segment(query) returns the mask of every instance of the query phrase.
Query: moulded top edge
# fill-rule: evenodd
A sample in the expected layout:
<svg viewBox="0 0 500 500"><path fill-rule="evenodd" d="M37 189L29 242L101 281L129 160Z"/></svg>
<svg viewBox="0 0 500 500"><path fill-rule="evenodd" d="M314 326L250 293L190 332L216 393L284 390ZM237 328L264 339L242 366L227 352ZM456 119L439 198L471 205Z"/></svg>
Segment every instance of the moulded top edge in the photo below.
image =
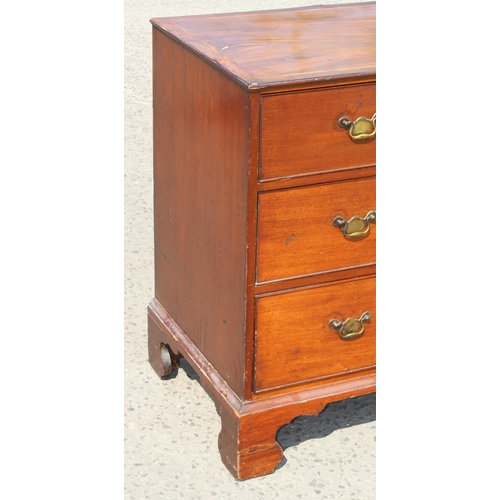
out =
<svg viewBox="0 0 500 500"><path fill-rule="evenodd" d="M376 43L375 2L361 3L236 13L160 18L151 19L153 25L250 90L277 85L296 84L304 82L324 82L354 78L374 77L376 69L375 48Z"/></svg>

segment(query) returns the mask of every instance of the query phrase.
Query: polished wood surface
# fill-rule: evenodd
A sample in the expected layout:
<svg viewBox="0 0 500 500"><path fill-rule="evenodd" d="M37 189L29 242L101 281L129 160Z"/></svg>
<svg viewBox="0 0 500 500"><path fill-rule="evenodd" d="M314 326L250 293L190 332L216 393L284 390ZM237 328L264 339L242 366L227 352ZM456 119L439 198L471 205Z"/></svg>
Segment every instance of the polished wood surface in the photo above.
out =
<svg viewBox="0 0 500 500"><path fill-rule="evenodd" d="M324 6L243 13L236 13L170 18L157 18L152 20L154 25L176 39L222 70L241 85L253 89L286 83L299 83L314 82L316 86L325 82L375 76L375 3L366 3Z"/></svg>
<svg viewBox="0 0 500 500"><path fill-rule="evenodd" d="M313 274L262 283L255 284L255 294L258 295L279 291L290 288L296 288L346 279L371 275L376 273L376 264L361 265L329 271L323 273Z"/></svg>
<svg viewBox="0 0 500 500"><path fill-rule="evenodd" d="M375 263L376 241L376 223L370 224L370 231L366 236L356 239L347 239L339 228L333 226L332 220L338 215L348 220L354 216L365 217L368 211L375 210L375 177L356 180L261 193L258 200L257 282L261 283L290 277L321 273L333 270Z"/></svg>
<svg viewBox="0 0 500 500"><path fill-rule="evenodd" d="M154 175L155 273L155 296L199 348L239 395L243 395L243 380L246 301L245 293L246 269L246 251L248 135L248 94L222 75L213 70L184 48L154 29L153 36Z"/></svg>
<svg viewBox="0 0 500 500"><path fill-rule="evenodd" d="M170 346L175 353L186 358L199 375L201 384L214 401L216 409L221 418L221 431L218 444L222 461L230 472L239 480L247 479L266 474L272 473L283 457L283 451L276 439L276 433L284 425L301 415L314 415L323 410L326 404L344 399L374 392L375 388L375 369L369 369L352 374L348 378L341 375L313 386L308 386L292 392L286 388L279 393L267 397L257 394L253 400L241 400L188 337L154 298L148 308L150 355L150 362L160 376L164 371L158 350L153 347L162 343Z"/></svg>
<svg viewBox="0 0 500 500"><path fill-rule="evenodd" d="M367 167L363 167L338 170L330 172L322 172L315 174L307 175L307 177L302 176L298 176L268 180L260 180L257 184L257 191L273 191L279 189L298 187L305 185L303 184L313 185L344 180L368 177L376 175L376 165Z"/></svg>
<svg viewBox="0 0 500 500"><path fill-rule="evenodd" d="M375 207L375 141L355 143L335 125L340 113L371 115L375 110L375 4L367 3L248 13L153 19L155 295L148 307L148 348L150 365L161 378L176 372L183 356L200 376L201 383L213 399L221 418L219 445L222 461L238 480L272 473L284 455L275 435L279 428L301 415L319 413L327 403L375 391L375 223L368 236L357 242L347 240L332 223L334 217L364 216ZM368 308L373 315L362 338L342 342L335 330L324 330L326 320L360 316Z"/></svg>
<svg viewBox="0 0 500 500"><path fill-rule="evenodd" d="M375 165L375 140L354 141L345 130L338 125L338 120L346 115L352 122L361 116L371 118L376 110L375 83L317 90L313 90L266 96L261 99L261 136L260 179L264 180L305 175L310 174Z"/></svg>
<svg viewBox="0 0 500 500"><path fill-rule="evenodd" d="M375 279L370 277L282 293L277 293L257 298L256 328L255 375L255 391L277 387L375 366L375 327L376 323L375 304ZM328 323L333 318L344 321L350 317L358 319L366 310L372 314L371 320L365 324L365 332L361 337L350 340L342 340L336 330L329 328Z"/></svg>

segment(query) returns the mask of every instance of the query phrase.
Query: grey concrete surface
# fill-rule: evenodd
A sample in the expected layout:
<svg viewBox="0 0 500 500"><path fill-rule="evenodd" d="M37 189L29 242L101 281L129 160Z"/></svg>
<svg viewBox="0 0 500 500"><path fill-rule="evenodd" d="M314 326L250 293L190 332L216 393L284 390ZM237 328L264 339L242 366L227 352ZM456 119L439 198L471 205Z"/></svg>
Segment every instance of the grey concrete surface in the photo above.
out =
<svg viewBox="0 0 500 500"><path fill-rule="evenodd" d="M248 1L216 0L172 2L153 0L125 0L125 314L125 499L207 499L217 497L223 499L303 499L310 498L371 500L375 498L375 394L329 405L318 416L300 417L278 431L278 440L284 449L284 459L274 474L241 482L235 480L221 462L217 446L220 421L213 403L200 385L198 376L184 360L176 377L162 382L151 369L147 360L146 306L153 296L152 129L151 70L151 29L149 18L206 13L257 10L308 5L341 3L329 1Z"/></svg>

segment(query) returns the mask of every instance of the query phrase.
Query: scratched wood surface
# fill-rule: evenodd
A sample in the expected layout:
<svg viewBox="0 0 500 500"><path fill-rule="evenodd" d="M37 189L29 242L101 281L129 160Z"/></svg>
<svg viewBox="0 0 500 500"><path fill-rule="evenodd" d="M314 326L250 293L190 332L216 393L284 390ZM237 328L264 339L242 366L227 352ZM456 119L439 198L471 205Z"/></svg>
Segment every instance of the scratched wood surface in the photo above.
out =
<svg viewBox="0 0 500 500"><path fill-rule="evenodd" d="M195 16L172 18L157 18L152 20L153 24L170 36L179 37L183 43L229 74L243 85L250 88L256 88L284 82L331 81L340 78L375 76L375 3L364 3L244 13L234 13L205 16Z"/></svg>
<svg viewBox="0 0 500 500"><path fill-rule="evenodd" d="M335 124L341 114L370 116L375 110L375 3L364 3L271 11L153 19L155 297L148 306L150 364L161 377L176 369L182 355L198 373L203 386L212 397L221 416L219 446L222 460L237 479L245 479L272 472L283 456L275 435L279 428L301 414L317 413L329 402L375 391L375 225L367 238L353 244L331 223L336 214L348 219L375 209L375 142L355 144ZM373 314L364 335L355 341L340 341L337 332L327 328L329 318L359 317L367 309Z"/></svg>

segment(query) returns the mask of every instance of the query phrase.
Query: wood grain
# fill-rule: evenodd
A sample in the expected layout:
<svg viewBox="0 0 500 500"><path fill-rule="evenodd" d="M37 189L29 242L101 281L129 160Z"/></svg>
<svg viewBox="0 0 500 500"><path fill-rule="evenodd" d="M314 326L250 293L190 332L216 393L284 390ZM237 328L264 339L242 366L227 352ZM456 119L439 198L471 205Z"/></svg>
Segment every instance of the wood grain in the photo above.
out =
<svg viewBox="0 0 500 500"><path fill-rule="evenodd" d="M370 233L361 239L347 239L342 232L331 224L334 218L341 215L346 221L354 216L365 217L368 211L375 210L375 177L363 179L263 193L259 193L258 218L257 281L261 283L286 278L327 272L333 270L375 263L376 243L376 223L370 224Z"/></svg>
<svg viewBox="0 0 500 500"><path fill-rule="evenodd" d="M285 83L299 83L314 82L316 86L323 82L375 76L375 2L355 4L322 6L243 13L236 13L170 18L156 18L151 21L168 36L179 38L185 46L225 73L239 84L252 91Z"/></svg>
<svg viewBox="0 0 500 500"><path fill-rule="evenodd" d="M276 434L281 427L301 415L318 414L328 403L375 392L375 374L373 369L351 375L348 379L341 376L318 385L255 400L243 401L239 398L189 338L154 298L148 308L148 321L150 325L150 346L163 343L171 347L173 351L185 357L200 376L200 382L208 394L213 398L217 411L221 418L221 429L218 442L222 461L234 477L241 480L272 473L283 457L283 451L276 439ZM157 357L154 349L150 349L152 365ZM158 375L163 375L161 366Z"/></svg>
<svg viewBox="0 0 500 500"><path fill-rule="evenodd" d="M221 418L219 445L222 461L238 480L272 473L284 455L275 433L299 415L318 413L331 402L375 391L375 223L366 239L349 242L331 222L337 214L347 220L375 209L375 141L354 144L336 124L341 114L371 116L375 110L375 3L364 3L271 11L153 19L153 61L155 296L148 307L149 364L161 378L178 369L181 356L199 373L201 384L213 399ZM353 341L343 341L327 324L331 318L359 317L366 309L373 313L363 336Z"/></svg>
<svg viewBox="0 0 500 500"><path fill-rule="evenodd" d="M345 130L339 127L338 120L346 115L352 122L361 116L371 118L376 111L375 84L365 84L334 88L287 93L262 97L261 102L261 137L260 180L300 176L349 168L370 166L375 164L375 140L354 141Z"/></svg>
<svg viewBox="0 0 500 500"><path fill-rule="evenodd" d="M372 177L376 175L376 165L364 167L355 167L337 170L330 172L322 172L315 174L309 174L306 176L294 176L287 178L280 178L267 180L259 179L257 186L258 191L271 191L281 189L297 187L305 185L313 185L367 177Z"/></svg>
<svg viewBox="0 0 500 500"><path fill-rule="evenodd" d="M153 38L154 172L155 274L155 296L181 327L240 396L244 393L244 342L246 327L246 258L249 126L248 122L249 94L176 43L154 28Z"/></svg>
<svg viewBox="0 0 500 500"><path fill-rule="evenodd" d="M376 341L375 277L355 279L355 280L267 295L256 299L256 342L254 386L257 391L293 384L308 380L318 379L374 366ZM365 325L365 332L361 337L351 340L342 340L336 331L329 328L328 323L333 317L343 322L350 317L358 318L366 311L371 311L372 319Z"/></svg>

